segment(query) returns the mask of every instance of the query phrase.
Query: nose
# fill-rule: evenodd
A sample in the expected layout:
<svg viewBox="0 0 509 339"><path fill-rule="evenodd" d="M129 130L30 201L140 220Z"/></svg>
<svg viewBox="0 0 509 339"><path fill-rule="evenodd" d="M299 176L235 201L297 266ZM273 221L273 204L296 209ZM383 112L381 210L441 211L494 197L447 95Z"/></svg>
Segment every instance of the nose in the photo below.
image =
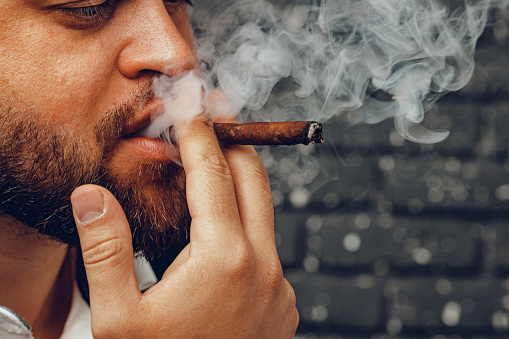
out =
<svg viewBox="0 0 509 339"><path fill-rule="evenodd" d="M125 14L126 21L124 26L127 30L119 34L126 36L125 44L118 58L118 66L121 73L127 78L134 79L146 74L162 73L172 76L188 70L192 70L197 64L193 46L193 42L190 23L184 8L173 13L169 14L162 1L142 0L137 2L140 6L132 6Z"/></svg>

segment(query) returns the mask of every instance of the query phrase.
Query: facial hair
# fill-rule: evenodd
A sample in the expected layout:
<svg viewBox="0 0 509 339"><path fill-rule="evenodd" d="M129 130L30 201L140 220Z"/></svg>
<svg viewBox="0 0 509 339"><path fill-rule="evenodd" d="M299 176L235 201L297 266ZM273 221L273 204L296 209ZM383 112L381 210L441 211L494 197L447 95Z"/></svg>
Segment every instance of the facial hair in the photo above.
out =
<svg viewBox="0 0 509 339"><path fill-rule="evenodd" d="M111 191L123 208L132 230L134 253L140 252L150 259L158 256L171 246L182 246L187 242L190 220L185 197L185 176L182 168L173 163L144 163L127 179L118 177L108 165L108 161L114 154L116 142L121 138L123 129L130 123L138 109L153 100L153 93L146 89L134 95L132 101L119 104L104 114L94 128L96 143L100 150L100 156L88 151L84 142L57 124L45 123L42 115L30 110L18 110L11 107L0 107L0 211L12 216L46 236L72 246L79 246L79 239L72 212L70 196L74 189L83 184L94 184L102 186Z"/></svg>

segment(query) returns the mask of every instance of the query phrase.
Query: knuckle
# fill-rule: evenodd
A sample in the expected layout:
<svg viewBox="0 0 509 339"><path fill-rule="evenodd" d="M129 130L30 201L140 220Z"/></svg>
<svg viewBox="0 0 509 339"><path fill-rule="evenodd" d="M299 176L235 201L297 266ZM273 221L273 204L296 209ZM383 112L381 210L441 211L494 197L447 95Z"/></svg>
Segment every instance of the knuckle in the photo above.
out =
<svg viewBox="0 0 509 339"><path fill-rule="evenodd" d="M222 154L218 154L214 152L203 154L202 155L199 162L204 170L209 174L214 175L221 177L229 176L231 175L229 166L226 160Z"/></svg>
<svg viewBox="0 0 509 339"><path fill-rule="evenodd" d="M298 310L296 306L296 296L294 291L292 287L289 282L285 278L286 294L286 303L287 307L285 320L289 330L293 336L297 330L300 320L300 316Z"/></svg>
<svg viewBox="0 0 509 339"><path fill-rule="evenodd" d="M274 261L268 263L267 265L266 272L266 279L270 286L272 286L276 287L280 285L284 279L283 276L283 272L282 267L279 261L273 260Z"/></svg>
<svg viewBox="0 0 509 339"><path fill-rule="evenodd" d="M259 211L268 211L267 213L273 214L273 206L272 195L269 177L265 168L262 162L258 159L255 163L255 167L254 165L247 174L249 176L250 182L255 182L259 183L258 187L263 195L269 199L264 200L267 205L261 207Z"/></svg>
<svg viewBox="0 0 509 339"><path fill-rule="evenodd" d="M287 294L287 301L289 306L293 309L295 309L296 305L296 295L294 290L290 283L285 279L284 278L284 282L286 286Z"/></svg>
<svg viewBox="0 0 509 339"><path fill-rule="evenodd" d="M294 334L297 330L300 320L300 316L298 311L297 308L294 307L293 310L292 314L293 314L292 324L291 327L293 328L293 332Z"/></svg>
<svg viewBox="0 0 509 339"><path fill-rule="evenodd" d="M257 178L257 182L260 182L260 188L267 194L271 196L270 180L265 168L261 162L262 161L258 162L258 166L255 166L251 172L250 170L250 175L252 175L256 180Z"/></svg>
<svg viewBox="0 0 509 339"><path fill-rule="evenodd" d="M90 244L85 244L82 248L82 252L84 264L88 266L93 266L98 265L104 263L111 263L112 261L119 260L122 256L118 255L123 252L124 248L122 239L117 237L106 239L98 240Z"/></svg>
<svg viewBox="0 0 509 339"><path fill-rule="evenodd" d="M255 161L253 165L250 173L255 176L261 181L267 185L270 185L269 177L267 173L266 169L261 160L258 157L257 161Z"/></svg>
<svg viewBox="0 0 509 339"><path fill-rule="evenodd" d="M296 306L296 298L292 288L290 287L291 291L289 301L289 318L290 326L292 329L294 334L296 332L300 321L300 316L298 310Z"/></svg>
<svg viewBox="0 0 509 339"><path fill-rule="evenodd" d="M237 245L233 255L231 256L228 264L227 273L231 278L243 279L251 274L254 270L253 268L254 264L254 260L247 245Z"/></svg>
<svg viewBox="0 0 509 339"><path fill-rule="evenodd" d="M248 174L253 181L260 183L260 187L270 192L270 180L268 174L264 165L260 159L261 158L255 157L254 161L250 161L249 172L246 173Z"/></svg>

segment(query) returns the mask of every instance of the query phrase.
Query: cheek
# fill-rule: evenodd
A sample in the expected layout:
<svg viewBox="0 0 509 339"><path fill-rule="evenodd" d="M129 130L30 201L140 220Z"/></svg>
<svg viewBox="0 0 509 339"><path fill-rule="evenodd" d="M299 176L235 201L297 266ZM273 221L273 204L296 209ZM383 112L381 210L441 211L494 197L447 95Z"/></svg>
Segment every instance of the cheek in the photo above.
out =
<svg viewBox="0 0 509 339"><path fill-rule="evenodd" d="M46 73L45 81L41 86L46 89L48 94L53 96L54 103L67 108L72 108L77 109L76 113L85 113L91 111L106 88L109 79L107 75L113 66L112 58L104 52L108 49L103 48L102 44L98 43L86 48L75 49L60 53L56 56L54 60L49 60L47 65L51 70L50 74Z"/></svg>
<svg viewBox="0 0 509 339"><path fill-rule="evenodd" d="M11 49L6 53L1 55L0 80L2 84L6 84L0 93L3 97L2 101L19 108L25 109L29 107L36 110L53 122L60 122L67 125L94 125L101 111L101 97L106 90L108 81L107 75L114 65L114 56L106 54L108 50L99 40L80 47L61 39L50 37L45 42L32 40Z"/></svg>

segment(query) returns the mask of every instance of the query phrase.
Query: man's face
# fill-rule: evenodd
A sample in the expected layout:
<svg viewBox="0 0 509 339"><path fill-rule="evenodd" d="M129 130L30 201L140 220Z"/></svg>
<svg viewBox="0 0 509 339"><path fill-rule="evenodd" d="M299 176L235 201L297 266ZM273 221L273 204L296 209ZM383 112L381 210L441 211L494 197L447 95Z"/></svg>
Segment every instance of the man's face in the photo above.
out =
<svg viewBox="0 0 509 339"><path fill-rule="evenodd" d="M69 202L69 195L75 187L87 183L100 184L112 190L125 209L133 231L135 246L146 251L149 256L168 241L185 235L188 218L185 200L183 171L164 154L163 147L154 140L133 138L132 134L148 124L151 113L159 108L162 103L152 95L151 84L153 77L163 73L172 76L196 66L191 32L184 1L138 0L0 0L0 172L0 209L44 233L74 245L78 243Z"/></svg>

